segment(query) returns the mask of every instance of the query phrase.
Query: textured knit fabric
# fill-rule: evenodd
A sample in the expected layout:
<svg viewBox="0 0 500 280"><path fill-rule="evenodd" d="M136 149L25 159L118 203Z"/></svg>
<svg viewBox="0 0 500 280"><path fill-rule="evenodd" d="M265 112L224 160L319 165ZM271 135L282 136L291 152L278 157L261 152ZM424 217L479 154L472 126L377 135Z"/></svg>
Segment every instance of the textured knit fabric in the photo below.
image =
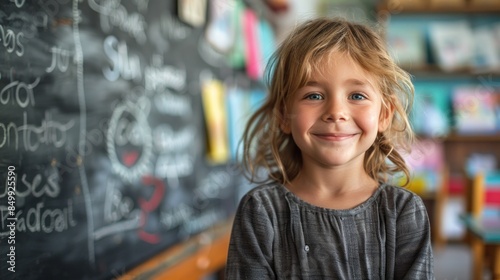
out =
<svg viewBox="0 0 500 280"><path fill-rule="evenodd" d="M433 256L430 237L430 227L426 209L420 197L403 188L382 184L369 199L357 207L346 210L335 210L314 206L300 199L282 185L272 184L257 187L248 192L241 200L234 221L230 243L226 269L226 280L243 279L408 279L433 279Z"/></svg>

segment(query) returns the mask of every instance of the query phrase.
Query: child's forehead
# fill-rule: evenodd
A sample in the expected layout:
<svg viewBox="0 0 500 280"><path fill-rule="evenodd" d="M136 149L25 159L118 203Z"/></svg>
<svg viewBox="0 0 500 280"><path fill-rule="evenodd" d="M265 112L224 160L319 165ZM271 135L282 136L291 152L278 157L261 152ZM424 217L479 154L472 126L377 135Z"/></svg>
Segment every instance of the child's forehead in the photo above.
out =
<svg viewBox="0 0 500 280"><path fill-rule="evenodd" d="M332 72L335 72L331 70L338 69L349 70L349 72L344 74L351 74L369 81L375 84L379 79L378 75L366 67L347 52L333 51L311 59L306 64L302 75L304 80L306 80L323 75L327 75Z"/></svg>

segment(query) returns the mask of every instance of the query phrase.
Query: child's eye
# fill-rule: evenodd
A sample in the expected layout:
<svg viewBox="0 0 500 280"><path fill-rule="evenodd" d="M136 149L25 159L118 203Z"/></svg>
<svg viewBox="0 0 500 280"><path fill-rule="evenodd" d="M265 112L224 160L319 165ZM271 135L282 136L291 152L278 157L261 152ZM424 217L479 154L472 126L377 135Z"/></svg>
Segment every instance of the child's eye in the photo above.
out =
<svg viewBox="0 0 500 280"><path fill-rule="evenodd" d="M355 100L363 100L367 98L362 94L358 93L357 93L353 93L350 97L350 99Z"/></svg>
<svg viewBox="0 0 500 280"><path fill-rule="evenodd" d="M324 98L320 95L322 94L315 93L313 93L308 95L307 94L306 99L311 100L321 100Z"/></svg>

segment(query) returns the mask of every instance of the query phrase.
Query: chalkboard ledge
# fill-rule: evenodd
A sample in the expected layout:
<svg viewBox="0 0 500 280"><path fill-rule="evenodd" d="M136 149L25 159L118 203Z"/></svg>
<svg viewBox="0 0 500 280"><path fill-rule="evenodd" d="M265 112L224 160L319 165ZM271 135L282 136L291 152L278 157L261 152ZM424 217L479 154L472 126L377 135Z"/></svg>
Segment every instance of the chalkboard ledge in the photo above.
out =
<svg viewBox="0 0 500 280"><path fill-rule="evenodd" d="M232 218L206 230L181 243L177 244L134 268L118 278L118 280L143 279L201 279L206 276L217 272L223 269L226 263L231 228L232 226Z"/></svg>

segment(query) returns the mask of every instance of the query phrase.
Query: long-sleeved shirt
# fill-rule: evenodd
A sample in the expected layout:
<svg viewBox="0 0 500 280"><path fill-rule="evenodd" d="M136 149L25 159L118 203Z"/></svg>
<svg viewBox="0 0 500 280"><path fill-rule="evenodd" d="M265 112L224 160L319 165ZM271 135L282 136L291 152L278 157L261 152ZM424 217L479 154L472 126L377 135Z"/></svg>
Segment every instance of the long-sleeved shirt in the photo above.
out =
<svg viewBox="0 0 500 280"><path fill-rule="evenodd" d="M226 280L243 279L383 279L433 279L433 256L428 215L425 207L420 197L401 187L381 184L371 197L363 203L351 209L337 210L319 207L305 202L280 184L269 184L256 187L248 192L241 200L234 219L226 268Z"/></svg>

